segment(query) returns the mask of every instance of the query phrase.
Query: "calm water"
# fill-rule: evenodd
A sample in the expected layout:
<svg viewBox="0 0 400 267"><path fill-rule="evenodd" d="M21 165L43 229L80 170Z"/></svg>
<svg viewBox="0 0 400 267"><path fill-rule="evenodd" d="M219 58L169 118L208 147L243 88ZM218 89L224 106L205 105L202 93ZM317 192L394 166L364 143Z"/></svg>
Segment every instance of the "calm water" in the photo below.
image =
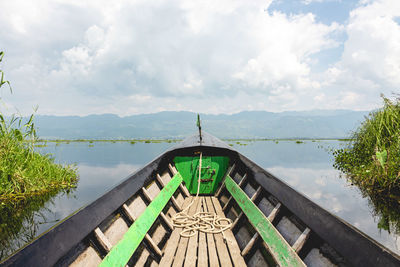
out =
<svg viewBox="0 0 400 267"><path fill-rule="evenodd" d="M236 149L326 209L350 223L390 249L400 254L400 236L378 228L380 218L374 215L373 208L367 198L363 198L359 190L355 187L350 185L344 178L340 178L340 173L332 167L333 159L327 149L339 147L345 145L338 141L305 141L299 145L294 141L280 141L276 143L272 141L256 141L252 142L240 142L246 145L229 142ZM11 247L3 249L3 258L13 250L21 246L27 240L42 233L70 214L93 201L126 178L133 172L144 165L175 144L171 143L136 143L132 145L128 142L114 142L76 143L67 143L57 144L48 142L47 147L39 148L42 152L53 154L59 163L76 163L79 171L80 178L77 188L69 193L61 193L46 202L42 207L27 218L23 225L27 228L20 235L9 242Z"/></svg>

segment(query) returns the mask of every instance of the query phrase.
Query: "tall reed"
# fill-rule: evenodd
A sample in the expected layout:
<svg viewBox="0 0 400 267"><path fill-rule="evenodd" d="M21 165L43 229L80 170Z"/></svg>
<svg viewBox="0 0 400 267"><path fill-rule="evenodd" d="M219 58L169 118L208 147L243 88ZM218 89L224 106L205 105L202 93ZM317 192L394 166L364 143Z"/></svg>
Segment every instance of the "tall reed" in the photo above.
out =
<svg viewBox="0 0 400 267"><path fill-rule="evenodd" d="M400 97L392 101L381 94L384 103L382 108L369 114L359 127L353 134L352 140L347 148L337 150L334 152L335 160L334 166L346 173L353 183L366 187L377 192L383 192L388 193L393 196L400 195Z"/></svg>
<svg viewBox="0 0 400 267"><path fill-rule="evenodd" d="M33 114L24 124L22 116L13 115L10 119L6 119L4 115L0 111L0 205L6 205L11 202L15 202L28 199L32 197L48 193L55 190L66 189L75 186L77 179L77 172L75 166L64 166L55 163L54 159L49 155L43 155L34 151L34 144L37 138ZM8 85L12 93L10 82L4 79L4 72L0 69L0 88L4 85ZM0 62L3 60L4 53L0 51Z"/></svg>

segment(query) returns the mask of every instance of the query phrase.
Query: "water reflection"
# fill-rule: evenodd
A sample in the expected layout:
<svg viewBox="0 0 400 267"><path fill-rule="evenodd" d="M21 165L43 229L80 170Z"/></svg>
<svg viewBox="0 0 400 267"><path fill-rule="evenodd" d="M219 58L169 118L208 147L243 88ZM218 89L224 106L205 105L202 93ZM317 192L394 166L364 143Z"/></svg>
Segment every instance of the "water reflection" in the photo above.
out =
<svg viewBox="0 0 400 267"><path fill-rule="evenodd" d="M52 203L52 198L58 194L61 195L70 195L71 191L61 190L49 192L44 195L38 196L33 198L15 203L2 204L0 208L0 260L11 254L14 251L33 240L40 232L41 225L50 223L54 224L58 220L51 222L51 219L45 214L48 212L47 203Z"/></svg>
<svg viewBox="0 0 400 267"><path fill-rule="evenodd" d="M400 236L400 209L399 200L395 198L389 198L377 195L365 190L361 189L362 195L369 197L369 205L373 212L373 214L379 218L378 227L379 229L388 231L389 233L393 233Z"/></svg>
<svg viewBox="0 0 400 267"><path fill-rule="evenodd" d="M400 255L400 234L399 230L400 220L400 209L397 202L379 199L348 182L339 171L333 168L333 158L328 151L333 148L337 148L346 145L338 141L323 141L317 142L307 141L301 144L297 144L293 141L286 141L277 143L270 141L250 142L245 146L235 146L235 148L306 196L324 208L353 225L371 237ZM274 155L280 160L273 159Z"/></svg>

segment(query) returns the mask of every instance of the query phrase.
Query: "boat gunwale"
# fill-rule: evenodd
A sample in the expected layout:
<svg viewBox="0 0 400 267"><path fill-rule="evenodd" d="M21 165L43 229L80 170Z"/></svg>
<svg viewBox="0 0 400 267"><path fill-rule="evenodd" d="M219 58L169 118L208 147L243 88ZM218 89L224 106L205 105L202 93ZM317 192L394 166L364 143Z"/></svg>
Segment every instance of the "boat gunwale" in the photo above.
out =
<svg viewBox="0 0 400 267"><path fill-rule="evenodd" d="M243 163L251 172L252 178L265 190L271 194L277 199L291 212L296 216L309 228L334 249L349 263L356 266L397 266L400 262L400 256L384 246L363 232L347 222L323 208L303 194L299 192L283 181L256 164L245 156L238 152L238 161Z"/></svg>

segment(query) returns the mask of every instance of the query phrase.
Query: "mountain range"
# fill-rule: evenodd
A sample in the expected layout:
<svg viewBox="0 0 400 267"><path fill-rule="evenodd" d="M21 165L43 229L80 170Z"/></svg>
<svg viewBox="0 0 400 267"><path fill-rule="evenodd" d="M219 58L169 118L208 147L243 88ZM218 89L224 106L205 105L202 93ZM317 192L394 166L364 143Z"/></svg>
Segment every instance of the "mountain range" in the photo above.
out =
<svg viewBox="0 0 400 267"><path fill-rule="evenodd" d="M312 110L310 111L289 111L276 113L263 111L245 111L231 115L225 114L212 115L208 114L200 114L202 122L202 129L220 138L347 138L368 115L370 111L334 110ZM39 138L46 139L132 139L183 138L197 131L196 125L197 113L182 111L166 111L150 114L142 114L123 117L113 114L92 115L84 116L66 116L36 115L35 120Z"/></svg>

